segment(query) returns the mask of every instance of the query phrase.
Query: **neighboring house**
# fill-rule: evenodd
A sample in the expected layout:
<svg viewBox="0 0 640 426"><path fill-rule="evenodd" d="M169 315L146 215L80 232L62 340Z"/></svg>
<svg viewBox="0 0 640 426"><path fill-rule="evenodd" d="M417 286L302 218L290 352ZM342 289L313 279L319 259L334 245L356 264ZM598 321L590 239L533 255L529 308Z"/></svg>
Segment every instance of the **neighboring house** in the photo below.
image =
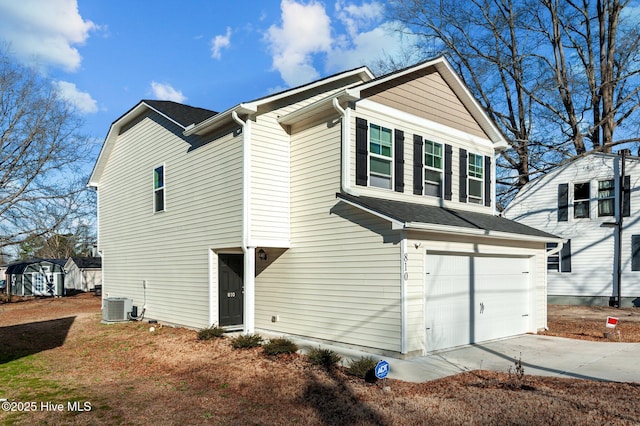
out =
<svg viewBox="0 0 640 426"><path fill-rule="evenodd" d="M568 241L562 246L549 245L550 255L548 259L548 303L640 306L640 158L628 156L625 151L624 164L622 155L601 153L593 153L579 157L530 182L522 188L502 214L506 217L562 237Z"/></svg>
<svg viewBox="0 0 640 426"><path fill-rule="evenodd" d="M65 277L65 288L68 290L77 290L86 292L95 290L95 286L102 284L101 257L70 257L64 265Z"/></svg>
<svg viewBox="0 0 640 426"><path fill-rule="evenodd" d="M64 289L64 269L65 259L32 259L30 260L19 261L8 264L6 272L7 286L12 294L22 296L62 296L65 294Z"/></svg>
<svg viewBox="0 0 640 426"><path fill-rule="evenodd" d="M495 153L508 145L445 59L440 57L376 79L365 67L337 74L309 84L238 105L219 113L165 101L142 101L112 124L89 182L98 192L99 248L103 261L103 297L130 297L148 318L198 328L216 325L252 332L265 331L354 346L396 356L413 356L440 349L543 329L546 325L546 243L563 241L556 237L495 215Z"/></svg>

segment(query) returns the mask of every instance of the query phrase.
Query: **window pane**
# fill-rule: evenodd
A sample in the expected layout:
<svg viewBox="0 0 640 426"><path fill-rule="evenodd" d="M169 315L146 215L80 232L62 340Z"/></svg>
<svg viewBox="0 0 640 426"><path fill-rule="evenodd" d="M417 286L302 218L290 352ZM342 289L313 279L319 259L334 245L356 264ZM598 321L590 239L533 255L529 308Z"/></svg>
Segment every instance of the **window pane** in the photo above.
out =
<svg viewBox="0 0 640 426"><path fill-rule="evenodd" d="M154 169L154 189L156 189L164 187L164 175L163 166L161 166Z"/></svg>
<svg viewBox="0 0 640 426"><path fill-rule="evenodd" d="M391 161L379 158L371 157L370 160L370 173L381 174L386 175L390 177L391 175Z"/></svg>
<svg viewBox="0 0 640 426"><path fill-rule="evenodd" d="M482 182L477 180L470 180L469 183L469 194L470 196L481 197L482 195Z"/></svg>
<svg viewBox="0 0 640 426"><path fill-rule="evenodd" d="M577 218L589 218L589 201L578 201L574 203L574 217Z"/></svg>
<svg viewBox="0 0 640 426"><path fill-rule="evenodd" d="M603 200L599 200L598 203L598 216L613 216L614 214L614 200L612 199L607 199Z"/></svg>
<svg viewBox="0 0 640 426"><path fill-rule="evenodd" d="M387 189L391 189L391 178L389 177L385 177L373 175L371 175L370 178L370 185L373 186Z"/></svg>
<svg viewBox="0 0 640 426"><path fill-rule="evenodd" d="M370 127L370 152L376 154L391 157L392 145L392 135L391 130L383 127L377 126L372 124Z"/></svg>
<svg viewBox="0 0 640 426"><path fill-rule="evenodd" d="M164 210L164 191L163 189L159 189L155 191L154 192L154 211L158 212Z"/></svg>
<svg viewBox="0 0 640 426"><path fill-rule="evenodd" d="M483 156L474 154L469 154L469 158L468 171L470 177L474 177L482 180L483 174Z"/></svg>
<svg viewBox="0 0 640 426"><path fill-rule="evenodd" d="M588 200L590 197L590 186L589 182L584 183L574 184L574 200Z"/></svg>
<svg viewBox="0 0 640 426"><path fill-rule="evenodd" d="M431 141L426 140L424 146L424 155L425 157L424 162L425 166L441 169L442 167L442 145Z"/></svg>
<svg viewBox="0 0 640 426"><path fill-rule="evenodd" d="M424 194L428 196L440 197L441 195L441 185L438 183L425 182L424 187Z"/></svg>
<svg viewBox="0 0 640 426"><path fill-rule="evenodd" d="M425 181L435 182L438 183L442 181L442 173L437 171L427 169L426 171L425 169Z"/></svg>

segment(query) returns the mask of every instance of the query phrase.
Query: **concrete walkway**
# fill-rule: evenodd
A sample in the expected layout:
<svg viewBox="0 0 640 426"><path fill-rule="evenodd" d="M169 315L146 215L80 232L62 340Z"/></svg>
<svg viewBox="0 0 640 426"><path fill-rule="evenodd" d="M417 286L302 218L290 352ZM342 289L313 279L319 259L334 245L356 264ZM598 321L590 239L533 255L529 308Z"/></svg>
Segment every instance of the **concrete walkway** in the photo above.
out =
<svg viewBox="0 0 640 426"><path fill-rule="evenodd" d="M412 382L422 382L437 379L467 371L480 369L506 372L515 368L515 359L521 358L525 375L536 375L622 382L640 382L640 343L594 342L548 336L532 335L522 335L475 345L471 345L426 356L403 360L332 346L322 345L333 350L342 356L344 365L350 360L366 356L388 361L390 365L389 378ZM316 344L306 345L302 342L301 347L319 346Z"/></svg>

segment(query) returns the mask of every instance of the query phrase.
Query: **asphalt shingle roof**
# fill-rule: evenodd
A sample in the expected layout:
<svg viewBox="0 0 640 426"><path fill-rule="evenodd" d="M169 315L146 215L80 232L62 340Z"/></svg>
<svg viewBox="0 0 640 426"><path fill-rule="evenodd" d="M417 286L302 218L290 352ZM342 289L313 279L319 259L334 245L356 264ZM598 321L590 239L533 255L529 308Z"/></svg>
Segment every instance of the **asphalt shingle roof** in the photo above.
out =
<svg viewBox="0 0 640 426"><path fill-rule="evenodd" d="M73 262L76 264L78 268L82 269L91 268L101 268L101 263L102 257L72 257Z"/></svg>
<svg viewBox="0 0 640 426"><path fill-rule="evenodd" d="M337 197L359 205L367 209L403 223L421 223L500 232L555 239L559 237L502 217L493 215L419 204L393 200L389 200L363 196L354 196L338 192Z"/></svg>
<svg viewBox="0 0 640 426"><path fill-rule="evenodd" d="M176 121L185 128L192 124L200 122L218 113L216 112L202 108L189 106L171 101L147 100L143 100L143 102Z"/></svg>

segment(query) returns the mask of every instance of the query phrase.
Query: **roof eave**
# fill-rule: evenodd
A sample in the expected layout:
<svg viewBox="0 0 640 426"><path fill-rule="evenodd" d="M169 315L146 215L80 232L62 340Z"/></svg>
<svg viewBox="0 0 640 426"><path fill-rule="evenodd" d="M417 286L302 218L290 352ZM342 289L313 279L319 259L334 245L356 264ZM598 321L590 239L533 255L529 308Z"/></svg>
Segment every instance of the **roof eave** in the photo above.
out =
<svg viewBox="0 0 640 426"><path fill-rule="evenodd" d="M393 229L411 229L436 233L454 235L466 235L491 238L504 240L517 241L544 242L550 242L563 243L567 240L556 237L548 237L506 232L488 230L476 228L468 228L445 225L431 224L419 222L404 222L401 228L393 227Z"/></svg>
<svg viewBox="0 0 640 426"><path fill-rule="evenodd" d="M197 135L202 135L223 124L233 120L232 115L234 111L240 115L249 115L257 113L258 104L254 102L249 103L241 103L223 112L213 116L197 124L191 124L190 126L186 127L183 133L184 136Z"/></svg>
<svg viewBox="0 0 640 426"><path fill-rule="evenodd" d="M283 116L279 117L277 121L282 125L291 125L299 121L317 114L321 111L332 109L334 109L333 104L334 98L341 102L351 102L359 99L359 97L355 96L351 90L352 89L346 89L317 101Z"/></svg>

